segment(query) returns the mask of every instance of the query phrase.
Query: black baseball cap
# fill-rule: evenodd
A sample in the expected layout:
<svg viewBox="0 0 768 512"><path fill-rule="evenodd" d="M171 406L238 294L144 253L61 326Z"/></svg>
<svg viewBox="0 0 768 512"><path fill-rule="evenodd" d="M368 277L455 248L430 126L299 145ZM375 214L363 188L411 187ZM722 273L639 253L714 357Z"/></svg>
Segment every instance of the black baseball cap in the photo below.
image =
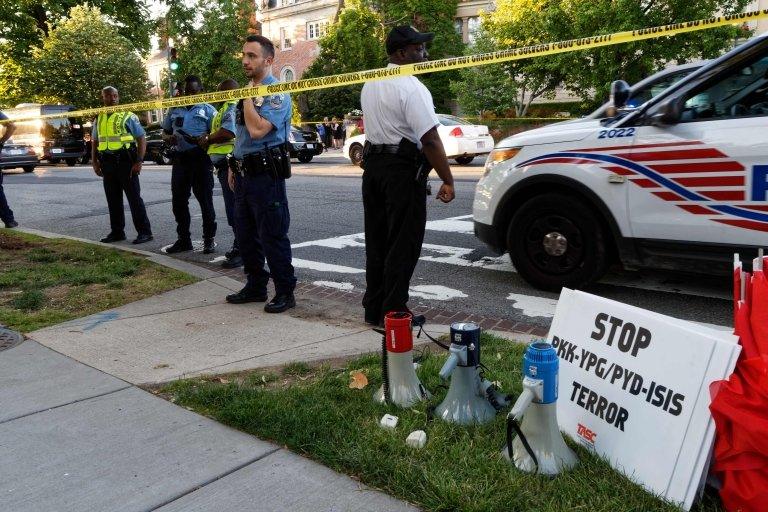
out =
<svg viewBox="0 0 768 512"><path fill-rule="evenodd" d="M410 44L419 44L432 41L434 37L434 33L422 33L410 26L395 26L389 33L386 39L386 50L388 55L390 55L396 51L405 47Z"/></svg>

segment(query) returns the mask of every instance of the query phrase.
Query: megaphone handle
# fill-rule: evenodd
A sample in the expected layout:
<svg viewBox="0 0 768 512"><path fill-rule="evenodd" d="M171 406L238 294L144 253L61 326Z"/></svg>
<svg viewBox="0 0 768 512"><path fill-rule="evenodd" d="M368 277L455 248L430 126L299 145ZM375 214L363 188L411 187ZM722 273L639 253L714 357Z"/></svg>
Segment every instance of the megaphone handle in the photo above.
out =
<svg viewBox="0 0 768 512"><path fill-rule="evenodd" d="M525 387L510 411L509 416L517 421L521 417L527 408L531 403L535 395L532 389L528 387Z"/></svg>
<svg viewBox="0 0 768 512"><path fill-rule="evenodd" d="M507 429L506 434L508 455L511 462L514 462L512 443L514 439L513 432L517 434L520 439L523 446L528 454L532 459L536 468L536 473L539 472L538 460L535 454L522 431L516 419L509 415L507 418Z"/></svg>

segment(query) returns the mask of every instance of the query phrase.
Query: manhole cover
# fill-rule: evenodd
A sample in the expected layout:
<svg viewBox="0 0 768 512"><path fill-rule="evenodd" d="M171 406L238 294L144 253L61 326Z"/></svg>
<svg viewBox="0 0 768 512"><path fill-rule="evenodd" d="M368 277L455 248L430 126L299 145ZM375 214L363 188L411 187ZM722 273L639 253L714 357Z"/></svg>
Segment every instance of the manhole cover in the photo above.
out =
<svg viewBox="0 0 768 512"><path fill-rule="evenodd" d="M0 326L0 351L12 348L17 345L19 345L23 340L23 336L19 333Z"/></svg>

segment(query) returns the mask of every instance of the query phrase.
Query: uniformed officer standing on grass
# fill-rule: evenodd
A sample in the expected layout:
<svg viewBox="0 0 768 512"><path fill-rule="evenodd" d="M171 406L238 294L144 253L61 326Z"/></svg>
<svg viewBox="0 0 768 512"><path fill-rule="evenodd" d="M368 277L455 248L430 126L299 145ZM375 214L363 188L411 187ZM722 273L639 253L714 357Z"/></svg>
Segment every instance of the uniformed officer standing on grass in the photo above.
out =
<svg viewBox="0 0 768 512"><path fill-rule="evenodd" d="M392 311L407 311L409 283L419 257L424 236L426 220L426 186L428 170L433 167L443 182L436 198L446 203L454 199L453 179L443 146L437 131L438 122L431 95L425 86L412 75L387 80L367 82L360 95L366 130L366 144L364 150L362 191L363 195L366 251L366 290L363 300L366 322L376 325L381 323L385 314ZM421 33L409 26L398 26L391 30L386 40L390 68L425 61L427 57L426 43L433 39L433 33Z"/></svg>
<svg viewBox="0 0 768 512"><path fill-rule="evenodd" d="M153 237L151 228L144 203L141 197L139 177L146 149L145 131L140 124L137 116L131 112L117 112L109 114L105 113L99 114L92 127L91 158L94 172L102 178L110 216L110 233L100 242L109 243L125 240L125 222L123 193L127 198L134 226L138 234L132 243L139 244L151 241ZM110 107L119 104L119 93L115 87L107 86L102 89L102 99L105 106Z"/></svg>
<svg viewBox="0 0 768 512"><path fill-rule="evenodd" d="M212 120L216 113L216 109L208 103L201 103L188 106L171 108L163 121L164 139L172 144L176 145L177 150L173 159L171 183L172 189L172 209L177 225L178 240L166 250L167 254L192 250L190 227L191 220L188 204L191 191L200 205L203 221L203 231L204 253L208 254L215 251L214 239L216 232L215 212L213 204L213 191L214 185L211 161L207 153L198 143L197 137L210 133ZM199 77L191 75L184 79L184 96L203 93L203 87Z"/></svg>
<svg viewBox="0 0 768 512"><path fill-rule="evenodd" d="M235 108L238 101L224 101L218 110L212 121L210 134L203 135L198 138L198 144L207 151L218 177L221 188L225 206L225 210L228 224L233 229L234 239L232 247L225 255L226 259L222 263L223 268L235 268L243 265L235 230L234 209L234 193L229 184L228 174L229 168L227 157L234 150L235 134L236 129L235 122ZM238 82L233 79L228 79L220 83L217 91L225 91L239 88Z"/></svg>
<svg viewBox="0 0 768 512"><path fill-rule="evenodd" d="M292 263L290 242L287 235L290 221L285 183L285 178L290 175L290 160L285 146L291 117L291 100L287 93L279 93L262 97L248 98L238 102L235 150L230 165L230 174L235 194L236 231L247 278L246 286L239 292L225 297L229 303L262 302L267 300L267 284L271 275L277 295L263 308L268 313L279 313L295 306L294 290L296 283ZM274 47L270 40L260 35L249 35L244 43L242 62L246 76L250 79L249 86L268 85L278 82L272 74ZM270 271L265 270L265 258Z"/></svg>

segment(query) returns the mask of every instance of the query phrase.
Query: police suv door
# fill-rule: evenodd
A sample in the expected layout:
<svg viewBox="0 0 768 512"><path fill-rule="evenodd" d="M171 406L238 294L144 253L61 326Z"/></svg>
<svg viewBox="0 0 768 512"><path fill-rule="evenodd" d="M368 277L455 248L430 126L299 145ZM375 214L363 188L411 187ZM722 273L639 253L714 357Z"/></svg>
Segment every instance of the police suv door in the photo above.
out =
<svg viewBox="0 0 768 512"><path fill-rule="evenodd" d="M764 243L768 229L768 207L766 201L768 164L768 45L764 45L747 59L730 59L721 70L703 76L700 82L681 88L680 93L650 107L643 118L636 125L634 144L626 159L635 176L630 178L629 208L633 237L638 239L716 244L759 245Z"/></svg>

